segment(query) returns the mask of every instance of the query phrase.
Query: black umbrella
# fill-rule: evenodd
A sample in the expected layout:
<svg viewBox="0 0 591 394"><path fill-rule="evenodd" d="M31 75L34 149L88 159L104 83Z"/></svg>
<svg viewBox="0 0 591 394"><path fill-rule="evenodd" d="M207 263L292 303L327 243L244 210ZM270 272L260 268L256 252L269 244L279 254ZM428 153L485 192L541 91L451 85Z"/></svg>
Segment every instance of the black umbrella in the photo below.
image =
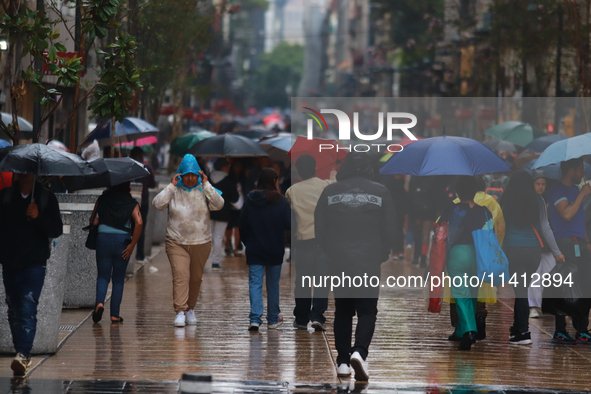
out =
<svg viewBox="0 0 591 394"><path fill-rule="evenodd" d="M506 151L512 153L517 153L519 149L516 146L516 145L510 142L498 139L491 139L484 141L483 144L491 149L491 150L496 151Z"/></svg>
<svg viewBox="0 0 591 394"><path fill-rule="evenodd" d="M258 129L253 129L251 130L247 130L237 131L231 134L242 136L252 140L259 141L262 137L267 136L272 136L277 135L271 131L269 131Z"/></svg>
<svg viewBox="0 0 591 394"><path fill-rule="evenodd" d="M209 138L198 143L189 149L188 153L198 156L231 157L245 157L268 156L267 152L260 146L256 143L245 137L233 134L223 134Z"/></svg>
<svg viewBox="0 0 591 394"><path fill-rule="evenodd" d="M84 160L80 156L60 150L52 148L46 145L37 143L23 145L11 146L0 149L0 171L27 174L33 174L37 176L84 176L96 174L96 171Z"/></svg>
<svg viewBox="0 0 591 394"><path fill-rule="evenodd" d="M151 174L145 165L130 158L107 158L105 159L97 159L89 162L90 166L98 173L95 175L63 178L63 182L70 192L79 190L115 186L127 182L142 178Z"/></svg>
<svg viewBox="0 0 591 394"><path fill-rule="evenodd" d="M535 139L526 146L525 149L535 152L540 153L542 152L552 144L555 142L570 138L571 137L561 134L554 134Z"/></svg>

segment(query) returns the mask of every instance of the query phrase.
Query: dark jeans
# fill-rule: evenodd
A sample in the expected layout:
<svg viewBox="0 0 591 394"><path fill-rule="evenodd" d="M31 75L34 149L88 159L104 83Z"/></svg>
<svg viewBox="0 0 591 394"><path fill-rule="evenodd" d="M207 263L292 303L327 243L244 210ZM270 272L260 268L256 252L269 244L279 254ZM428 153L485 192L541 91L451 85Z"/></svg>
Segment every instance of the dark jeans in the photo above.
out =
<svg viewBox="0 0 591 394"><path fill-rule="evenodd" d="M149 205L141 205L140 209L143 225L141 234L137 244L136 255L136 260L145 260L145 233L147 222L147 218L149 210Z"/></svg>
<svg viewBox="0 0 591 394"><path fill-rule="evenodd" d="M360 353L361 357L365 360L368 355L368 349L374 333L378 310L377 309L378 298L335 298L335 318L334 322L335 344L338 353L337 360L337 366L343 363L350 364L350 355L356 351ZM355 335L354 347L351 347L351 340L353 321L353 317L357 312L358 320Z"/></svg>
<svg viewBox="0 0 591 394"><path fill-rule="evenodd" d="M34 266L14 272L3 271L3 278L6 294L6 301L8 308L8 318L13 338L13 343L17 353L22 353L25 357L29 358L36 332L37 322L37 309L41 292L44 282L46 271L46 266Z"/></svg>
<svg viewBox="0 0 591 394"><path fill-rule="evenodd" d="M327 260L316 240L297 241L294 246L293 262L296 274L294 293L295 299L295 307L293 312L297 324L304 326L310 321L315 322L325 323L326 319L323 315L328 306L328 287L318 287L314 289L314 294L313 298L311 297L312 289L308 287L308 282L306 282L306 287L302 287L302 276L308 276L310 277L327 275Z"/></svg>
<svg viewBox="0 0 591 394"><path fill-rule="evenodd" d="M120 317L120 306L123 294L126 270L129 260L124 260L122 254L131 239L130 235L121 234L98 233L96 255L98 273L96 289L96 302L104 303L109 283L112 278L112 293L110 305L110 315Z"/></svg>
<svg viewBox="0 0 591 394"><path fill-rule="evenodd" d="M531 281L531 275L537 271L541 260L541 247L506 247L504 250L508 260L510 275L516 274L516 279L519 285L514 287L515 296L513 329L521 333L529 332L529 309L528 288ZM526 275L525 284L522 275Z"/></svg>
<svg viewBox="0 0 591 394"><path fill-rule="evenodd" d="M579 245L580 257L576 257L574 248L575 242L572 238L566 238L564 239L556 239L557 246L564 255L567 262L574 262L579 270L578 275L579 278L589 278L591 273L591 253L588 248L586 240L577 237L577 242ZM572 323L577 333L588 331L589 317L587 313L584 317L572 317ZM555 316L555 330L558 332L566 332L566 323L565 316ZM586 282L582 284L586 287Z"/></svg>

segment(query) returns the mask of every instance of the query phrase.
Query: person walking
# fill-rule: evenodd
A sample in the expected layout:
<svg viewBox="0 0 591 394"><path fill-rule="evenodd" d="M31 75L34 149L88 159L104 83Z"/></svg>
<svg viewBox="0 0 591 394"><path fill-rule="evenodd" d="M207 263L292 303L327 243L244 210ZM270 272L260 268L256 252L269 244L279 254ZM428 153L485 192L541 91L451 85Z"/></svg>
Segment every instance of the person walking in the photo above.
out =
<svg viewBox="0 0 591 394"><path fill-rule="evenodd" d="M429 246L429 234L432 226L432 222L436 220L440 205L443 200L443 187L441 187L440 180L433 176L414 176L410 178L408 198L409 202L409 227L413 225L414 251L412 264L425 268L427 264L427 254Z"/></svg>
<svg viewBox="0 0 591 394"><path fill-rule="evenodd" d="M566 262L575 264L578 269L578 278L591 278L591 254L589 243L586 236L584 210L582 203L585 196L591 194L591 187L587 184L583 185L580 190L576 185L582 182L584 174L584 165L582 159L573 159L560 163L562 177L548 190L548 199L551 223L558 248L564 254ZM572 318L572 324L576 331L575 338L570 337L566 329L566 321L564 316L555 316L555 331L552 342L556 343L571 344L578 343L591 344L591 336L588 330L589 320L588 312L582 316Z"/></svg>
<svg viewBox="0 0 591 394"><path fill-rule="evenodd" d="M315 273L322 276L326 274L327 264L326 257L317 242L314 231L314 212L321 194L325 187L336 182L336 171L332 170L330 180L322 180L316 177L316 160L311 155L302 155L297 160L295 164L302 181L290 187L286 192L286 197L295 218L296 232L296 242L294 243L293 260L296 275L294 292L295 300L295 307L293 313L295 318L294 327L305 330L309 322L316 331L325 331L324 325L326 321L324 314L328 305L328 287L304 288L302 284L302 277L311 275Z"/></svg>
<svg viewBox="0 0 591 394"><path fill-rule="evenodd" d="M120 306L123 294L127 265L144 227L139 204L131 195L130 181L108 188L97 200L89 222L93 225L98 225L98 234L96 246L97 275L95 307L92 316L94 323L100 322L104 309L104 304L109 284L112 280L112 292L110 306L111 323L124 322L120 314Z"/></svg>
<svg viewBox="0 0 591 394"><path fill-rule="evenodd" d="M381 277L381 263L387 261L393 240L395 213L393 201L387 188L373 180L374 174L369 156L365 153L351 152L345 158L336 177L337 182L326 187L319 198L314 217L314 233L319 245L328 258L329 275L341 277ZM356 287L344 284L334 288L335 304L334 331L337 354L337 374L342 377L350 376L352 366L357 381L367 381L369 377L367 358L376 323L378 310L379 287L369 286ZM351 348L353 317L356 313L358 317L354 344Z"/></svg>
<svg viewBox="0 0 591 394"><path fill-rule="evenodd" d="M535 170L532 175L534 188L540 199L541 209L540 221L546 242L542 250L542 255L540 263L536 272L541 279L544 274L548 274L555 267L557 260L560 264L565 262L565 258L557 246L552 230L548 221L548 206L543 196L545 193L547 180L542 170ZM529 318L537 318L541 316L542 296L543 286L539 285L528 288L528 300L530 311Z"/></svg>
<svg viewBox="0 0 591 394"><path fill-rule="evenodd" d="M214 170L209 178L213 187L221 191L224 198L224 205L222 209L217 211L212 211L210 215L213 241L212 246L212 269L217 270L221 270L221 263L225 255L224 250L224 238L228 224L232 218L232 204L237 202L239 198L237 183L233 178L228 175L230 171L230 164L225 158L218 158L214 164Z"/></svg>
<svg viewBox="0 0 591 394"><path fill-rule="evenodd" d="M248 194L241 214L239 227L242 240L245 246L246 260L249 270L249 296L250 300L249 331L258 331L263 322L262 317L264 309L262 294L263 280L266 273L267 305L267 329L275 329L282 325L283 320L280 314L279 295L279 283L284 255L284 232L291 229L291 214L286 198L278 191L279 181L277 172L271 168L264 168L259 174L256 189Z"/></svg>
<svg viewBox="0 0 591 394"><path fill-rule="evenodd" d="M478 338L478 332L476 318L478 293L479 289L471 286L462 279L467 275L468 278L476 275L477 270L476 253L472 232L477 230L494 226L491 212L485 207L479 205L473 200L478 190L478 183L475 177L469 176L460 176L456 184L456 192L460 202L447 208L440 219L448 222L447 261L447 272L452 280L451 293L455 300L458 316L458 321L455 331L455 335L461 338L458 350L469 350ZM456 286L454 278L460 278L461 285Z"/></svg>
<svg viewBox="0 0 591 394"><path fill-rule="evenodd" d="M234 203L231 204L231 216L225 234L225 250L226 256L231 257L237 256L243 254L243 246L241 242L239 230L239 223L242 206L244 205L243 185L245 180L243 170L243 165L240 161L236 160L232 162L232 163L229 175L228 176L235 182L238 194L238 200ZM235 243L231 243L233 239Z"/></svg>
<svg viewBox="0 0 591 394"><path fill-rule="evenodd" d="M542 255L542 248L545 242L553 245L556 250L558 259L562 260L547 220L545 207L545 203L535 191L531 175L526 170L519 170L512 175L500 201L506 221L506 232L503 246L509 263L509 269L511 277L516 276L517 284L513 283L515 295L514 308L514 320L510 332L510 344L528 345L532 343L529 328L529 302L527 296L528 288L532 279L532 275L538 269Z"/></svg>
<svg viewBox="0 0 591 394"><path fill-rule="evenodd" d="M173 304L176 315L174 326L183 327L187 324L195 325L197 321L194 311L198 298L205 265L210 254L212 237L210 221L210 212L222 209L225 201L209 182L207 177L200 168L194 156L186 154L170 184L154 198L153 205L156 209L162 211L168 208L169 215L166 232L165 249L172 269L173 289Z"/></svg>
<svg viewBox="0 0 591 394"><path fill-rule="evenodd" d="M146 225L149 211L149 188L156 188L156 184L153 170L150 165L145 164L149 174L140 179L136 180L142 183L142 189L140 210L143 223ZM145 260L145 234L146 226L144 225L139 239L137 245L136 258L139 262ZM139 147L134 147L130 153L130 158L144 164L144 151Z"/></svg>
<svg viewBox="0 0 591 394"><path fill-rule="evenodd" d="M62 233L63 229L58 202L55 195L35 181L35 176L28 174L15 174L15 181L12 185L0 191L0 259L8 309L8 319L16 355L11 364L11 368L15 377L22 377L26 375L31 364L30 354L36 334L39 298L44 284L47 261L50 255L50 238L58 238Z"/></svg>

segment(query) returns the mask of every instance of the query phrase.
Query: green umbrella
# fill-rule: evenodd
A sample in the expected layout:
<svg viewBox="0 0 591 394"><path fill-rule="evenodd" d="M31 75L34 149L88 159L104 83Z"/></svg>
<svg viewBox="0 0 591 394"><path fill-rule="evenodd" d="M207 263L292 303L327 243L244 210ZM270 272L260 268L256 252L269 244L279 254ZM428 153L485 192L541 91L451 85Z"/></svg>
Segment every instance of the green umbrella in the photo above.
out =
<svg viewBox="0 0 591 394"><path fill-rule="evenodd" d="M182 157L187 153L189 149L199 142L212 137L216 135L215 133L205 130L199 130L201 131L192 132L177 138L171 142L170 151L173 154L177 156Z"/></svg>
<svg viewBox="0 0 591 394"><path fill-rule="evenodd" d="M485 134L498 139L513 143L513 144L524 147L535 139L546 135L543 131L527 123L516 121L508 121L503 123L496 125L485 131Z"/></svg>

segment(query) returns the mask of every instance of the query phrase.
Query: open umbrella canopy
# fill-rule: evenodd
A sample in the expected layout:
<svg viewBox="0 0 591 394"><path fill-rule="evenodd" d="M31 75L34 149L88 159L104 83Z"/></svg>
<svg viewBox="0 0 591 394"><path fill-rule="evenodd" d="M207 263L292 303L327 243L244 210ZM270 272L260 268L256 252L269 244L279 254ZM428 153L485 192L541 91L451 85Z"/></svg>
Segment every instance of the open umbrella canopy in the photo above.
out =
<svg viewBox="0 0 591 394"><path fill-rule="evenodd" d="M231 134L242 136L252 140L257 141L263 137L269 135L273 135L273 133L269 131L260 129L251 129L253 130L249 130L237 131Z"/></svg>
<svg viewBox="0 0 591 394"><path fill-rule="evenodd" d="M0 140L0 148L4 148L8 146L12 146L11 145L8 141L2 140Z"/></svg>
<svg viewBox="0 0 591 394"><path fill-rule="evenodd" d="M544 150L534 165L533 169L541 168L553 164L557 164L563 161L567 161L571 159L579 158L583 156L591 154L591 133L585 134L559 141L554 143Z"/></svg>
<svg viewBox="0 0 591 394"><path fill-rule="evenodd" d="M485 131L485 134L495 138L510 142L516 145L524 147L535 139L546 135L543 131L532 126L530 124L518 121L508 121L494 126Z"/></svg>
<svg viewBox="0 0 591 394"><path fill-rule="evenodd" d="M95 170L96 174L89 176L79 176L63 178L63 181L66 187L70 192L78 190L107 187L116 186L116 185L142 178L150 174L146 166L139 162L130 158L107 158L103 159L97 159L88 163Z"/></svg>
<svg viewBox="0 0 591 394"><path fill-rule="evenodd" d="M269 138L259 141L259 145L269 154L270 158L276 161L282 161L287 169L291 164L291 160L288 154L292 147L292 137L290 133L283 133L285 134Z"/></svg>
<svg viewBox="0 0 591 394"><path fill-rule="evenodd" d="M500 151L504 151L512 153L517 153L518 149L515 144L514 144L510 142L498 139L489 139L485 141L484 140L483 144L488 147L492 150L497 152Z"/></svg>
<svg viewBox="0 0 591 394"><path fill-rule="evenodd" d="M477 175L498 172L509 172L510 170L506 163L495 153L480 142L468 138L443 136L424 139L410 144L391 158L381 169L380 174L404 174L417 176L440 175Z"/></svg>
<svg viewBox="0 0 591 394"><path fill-rule="evenodd" d="M424 138L419 137L415 137L417 138L417 140L413 140L407 137L405 137L400 141L395 143L395 144L400 145L404 147L411 143L412 143L418 140L422 140ZM387 162L393 155L393 153L386 153L380 158L380 162Z"/></svg>
<svg viewBox="0 0 591 394"><path fill-rule="evenodd" d="M47 145L55 149L63 150L64 151L69 152L69 150L66 146L65 144L60 141L56 140L52 140L48 142Z"/></svg>
<svg viewBox="0 0 591 394"><path fill-rule="evenodd" d="M126 117L122 123L116 121L115 128L115 132L114 137L117 137L117 142L127 142L132 141L149 136L153 136L157 134L159 130L151 124L141 119L133 117ZM111 120L100 122L97 126L84 140L81 145L83 145L94 140L101 140L110 139L112 135Z"/></svg>
<svg viewBox="0 0 591 394"><path fill-rule="evenodd" d="M18 173L33 174L39 176L85 176L97 173L89 164L79 156L61 150L55 149L44 144L35 143L23 145L13 146L0 149L0 171Z"/></svg>
<svg viewBox="0 0 591 394"><path fill-rule="evenodd" d="M200 131L191 132L182 136L176 138L171 142L170 147L170 153L180 157L184 157L188 150L196 144L208 138L216 136L216 134L210 131L204 130L198 130Z"/></svg>
<svg viewBox="0 0 591 394"><path fill-rule="evenodd" d="M554 143L563 140L570 138L571 137L561 134L554 134L535 139L524 148L526 149L535 152L541 153L547 148Z"/></svg>
<svg viewBox="0 0 591 394"><path fill-rule="evenodd" d="M310 140L306 137L298 136L294 144L289 153L293 163L296 163L299 157L306 154L315 158L317 171L316 176L321 179L328 179L330 175L330 172L334 166L341 163L349 152L344 149L336 149L342 146L335 141L317 138L314 138ZM328 146L332 146L332 148L328 148Z"/></svg>
<svg viewBox="0 0 591 394"><path fill-rule="evenodd" d="M22 132L26 132L26 133L34 131L33 130L33 126L30 122L19 116L18 119L19 130ZM13 121L12 114L3 112L1 112L0 115L3 122L7 125L14 122Z"/></svg>
<svg viewBox="0 0 591 394"><path fill-rule="evenodd" d="M239 135L231 134L221 134L204 140L198 143L189 149L188 153L197 156L228 157L251 157L268 156L267 152L260 146L249 139Z"/></svg>

